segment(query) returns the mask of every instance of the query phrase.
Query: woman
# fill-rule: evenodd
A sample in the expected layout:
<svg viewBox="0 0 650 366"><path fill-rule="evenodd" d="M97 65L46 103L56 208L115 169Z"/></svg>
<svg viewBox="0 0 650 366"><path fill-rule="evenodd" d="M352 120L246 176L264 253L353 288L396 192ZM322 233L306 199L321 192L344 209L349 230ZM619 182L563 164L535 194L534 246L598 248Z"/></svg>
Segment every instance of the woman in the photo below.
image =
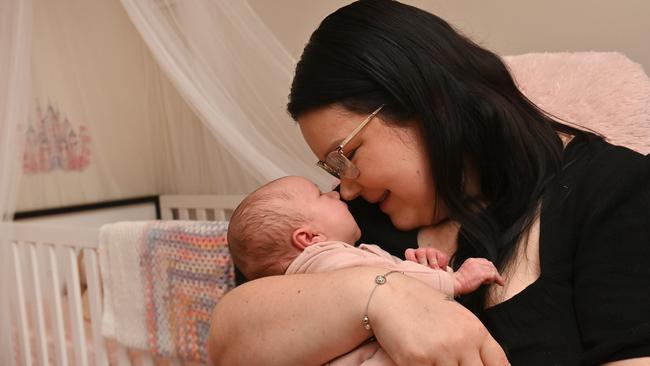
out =
<svg viewBox="0 0 650 366"><path fill-rule="evenodd" d="M650 363L650 230L650 158L606 143L599 137L559 123L533 105L519 92L501 59L455 32L446 22L424 11L389 0L369 0L352 3L327 17L312 36L296 69L288 107L322 168L341 178L340 195L348 201L365 235L361 241L374 242L400 256L406 247L433 245L453 256L456 265L469 257L484 257L494 262L509 282L502 290L491 286L460 300L478 319L458 304L406 277L394 275L374 291L373 279L382 269L358 268L330 273L262 279L237 288L221 301L213 318L212 351L218 364L320 364L353 348L371 335L360 325L366 306L372 333L398 365L501 365L509 362L522 365L551 365L596 364L637 365Z"/></svg>

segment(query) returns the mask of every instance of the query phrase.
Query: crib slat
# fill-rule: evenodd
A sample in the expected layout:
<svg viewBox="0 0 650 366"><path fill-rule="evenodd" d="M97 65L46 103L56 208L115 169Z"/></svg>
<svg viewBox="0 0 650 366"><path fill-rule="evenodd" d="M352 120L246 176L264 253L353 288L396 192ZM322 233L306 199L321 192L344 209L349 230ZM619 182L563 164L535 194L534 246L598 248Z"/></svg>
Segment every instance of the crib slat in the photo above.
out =
<svg viewBox="0 0 650 366"><path fill-rule="evenodd" d="M47 346L47 339L43 309L43 303L42 290L40 278L40 274L38 268L38 261L35 244L29 244L29 253L31 266L32 284L32 288L34 292L34 305L35 309L37 337L36 336L39 362L40 365L47 365L49 362L49 358Z"/></svg>
<svg viewBox="0 0 650 366"><path fill-rule="evenodd" d="M215 220L219 221L220 220L225 220L226 218L226 214L225 209L215 209Z"/></svg>
<svg viewBox="0 0 650 366"><path fill-rule="evenodd" d="M131 366L132 364L124 346L120 344L116 344L115 350L115 354L117 363L118 366Z"/></svg>
<svg viewBox="0 0 650 366"><path fill-rule="evenodd" d="M98 267L97 252L93 249L84 249L84 263L86 271L88 298L90 310L91 324L91 328L93 339L95 362L95 366L101 366L108 365L108 361L106 351L104 339L101 332L101 300L100 285Z"/></svg>
<svg viewBox="0 0 650 366"><path fill-rule="evenodd" d="M164 207L166 208L161 208L161 219L164 220L173 220L173 212L172 208L170 208Z"/></svg>
<svg viewBox="0 0 650 366"><path fill-rule="evenodd" d="M68 359L65 339L63 315L62 306L61 295L59 291L60 287L60 278L57 259L55 249L53 245L46 245L46 250L49 267L51 270L50 285L52 293L52 303L50 307L52 313L54 337L54 341L55 357L57 365L62 366L68 365Z"/></svg>
<svg viewBox="0 0 650 366"><path fill-rule="evenodd" d="M11 244L12 250L13 264L16 283L16 288L18 304L18 317L19 337L21 352L21 358L24 365L32 366L31 349L29 339L29 327L27 317L23 279L23 276L18 244L14 242Z"/></svg>
<svg viewBox="0 0 650 366"><path fill-rule="evenodd" d="M178 209L179 215L179 219L182 220L189 220L189 210L184 208L180 208Z"/></svg>
<svg viewBox="0 0 650 366"><path fill-rule="evenodd" d="M154 366L154 362L151 353L147 352L142 354L142 365L145 366Z"/></svg>
<svg viewBox="0 0 650 366"><path fill-rule="evenodd" d="M88 366L87 347L84 329L83 318L83 313L81 299L80 281L76 254L74 249L69 247L64 247L68 269L67 293L70 312L70 317L72 325L76 365L81 366Z"/></svg>
<svg viewBox="0 0 650 366"><path fill-rule="evenodd" d="M207 220L207 214L205 209L198 209L197 207L196 212L197 216L197 220L203 221Z"/></svg>
<svg viewBox="0 0 650 366"><path fill-rule="evenodd" d="M0 296L0 324L4 325L0 327L0 364L5 365L15 365L16 359L14 344L14 324L12 320L13 300L15 296ZM10 258L11 258L11 248L8 242L0 238L0 294L12 294L13 292L11 281L13 277ZM5 228L0 226L0 232Z"/></svg>

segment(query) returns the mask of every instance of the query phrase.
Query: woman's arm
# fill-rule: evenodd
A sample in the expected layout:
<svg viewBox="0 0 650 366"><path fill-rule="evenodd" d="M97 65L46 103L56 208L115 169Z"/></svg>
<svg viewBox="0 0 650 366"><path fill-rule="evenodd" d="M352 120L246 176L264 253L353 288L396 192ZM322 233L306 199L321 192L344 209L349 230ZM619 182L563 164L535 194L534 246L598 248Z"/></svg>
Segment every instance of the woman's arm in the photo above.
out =
<svg viewBox="0 0 650 366"><path fill-rule="evenodd" d="M352 349L372 334L362 327L362 317L377 274L386 273L383 268L357 267L331 272L300 275L268 277L245 284L232 291L220 301L213 316L209 346L212 361L217 365L244 365L253 364L276 365L320 365ZM432 364L443 359L450 364L505 365L507 361L502 350L473 315L455 302L446 300L445 296L414 279L397 274L390 276L388 283L375 290L368 313L376 337L389 354L399 364L408 365Z"/></svg>
<svg viewBox="0 0 650 366"><path fill-rule="evenodd" d="M645 366L650 365L650 357L645 357L641 358L638 358L619 361L611 362L602 365L605 366Z"/></svg>
<svg viewBox="0 0 650 366"><path fill-rule="evenodd" d="M382 270L355 269L330 272L268 277L249 282L234 289L220 300L213 315L208 349L214 365L320 365L353 349L370 336L360 325L365 300L370 293L372 273L378 273Z"/></svg>

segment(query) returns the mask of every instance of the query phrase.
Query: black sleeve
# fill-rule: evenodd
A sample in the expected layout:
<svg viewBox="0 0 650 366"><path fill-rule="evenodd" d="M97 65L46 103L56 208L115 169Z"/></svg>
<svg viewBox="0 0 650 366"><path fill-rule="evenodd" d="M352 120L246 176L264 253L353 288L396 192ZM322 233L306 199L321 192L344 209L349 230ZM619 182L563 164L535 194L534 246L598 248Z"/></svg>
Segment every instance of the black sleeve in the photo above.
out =
<svg viewBox="0 0 650 366"><path fill-rule="evenodd" d="M645 157L617 147L613 154L609 153L606 159L596 157L590 165L594 172L582 185L583 189L578 221L582 223L577 233L579 237L574 265L575 311L585 350L583 363L589 365L630 358L650 356L650 155Z"/></svg>
<svg viewBox="0 0 650 366"><path fill-rule="evenodd" d="M348 206L351 212L362 232L362 236L357 244L362 243L376 244L393 255L400 258L404 258L404 251L408 248L417 248L417 238L418 230L405 231L401 231L395 228L387 215L380 211L377 205L369 203L359 196L358 198L348 202Z"/></svg>

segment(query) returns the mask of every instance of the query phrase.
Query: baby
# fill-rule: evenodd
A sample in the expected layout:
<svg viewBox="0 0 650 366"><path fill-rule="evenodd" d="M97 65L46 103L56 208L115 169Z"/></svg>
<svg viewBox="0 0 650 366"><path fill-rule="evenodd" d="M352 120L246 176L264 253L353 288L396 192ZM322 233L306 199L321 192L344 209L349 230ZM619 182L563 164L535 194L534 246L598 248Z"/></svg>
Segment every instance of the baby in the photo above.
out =
<svg viewBox="0 0 650 366"><path fill-rule="evenodd" d="M362 244L358 247L352 246L360 237L361 233L345 202L341 201L338 192L321 193L316 185L303 177L285 177L264 185L245 198L233 213L228 230L228 241L233 261L249 280L267 276L287 274L321 272L356 266L374 266L403 272L452 297L476 290L481 284L495 282L503 286L503 280L492 263L483 258L469 258L455 273L447 266L448 260L444 254L432 248L408 249L405 254L407 262L395 257L375 245ZM393 361L381 350L376 342L369 342L332 361L329 365L394 365Z"/></svg>

